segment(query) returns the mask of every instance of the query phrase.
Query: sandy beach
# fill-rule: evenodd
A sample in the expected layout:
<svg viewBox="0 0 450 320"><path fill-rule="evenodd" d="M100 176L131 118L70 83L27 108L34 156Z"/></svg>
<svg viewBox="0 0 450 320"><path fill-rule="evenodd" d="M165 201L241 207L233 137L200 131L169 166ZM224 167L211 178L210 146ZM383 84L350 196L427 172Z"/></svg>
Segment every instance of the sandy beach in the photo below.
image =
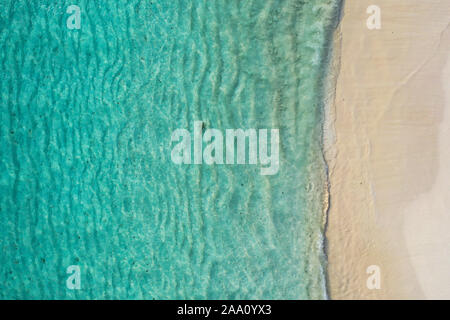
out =
<svg viewBox="0 0 450 320"><path fill-rule="evenodd" d="M450 169L450 58L450 2L446 0L370 0L346 0L340 28L336 35L334 56L337 81L334 103L329 104L326 157L330 170L330 203L326 233L327 243L329 290L331 299L450 299ZM381 11L381 29L369 30L365 21L371 16L366 11L370 5L377 5ZM367 288L368 266L376 266L380 272L380 288Z"/></svg>

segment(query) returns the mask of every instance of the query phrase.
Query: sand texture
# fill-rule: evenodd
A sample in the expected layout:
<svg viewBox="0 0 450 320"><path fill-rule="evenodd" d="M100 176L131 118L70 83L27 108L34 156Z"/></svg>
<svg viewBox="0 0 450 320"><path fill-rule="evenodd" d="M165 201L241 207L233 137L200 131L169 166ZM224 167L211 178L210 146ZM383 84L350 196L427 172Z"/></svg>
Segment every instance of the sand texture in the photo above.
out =
<svg viewBox="0 0 450 320"><path fill-rule="evenodd" d="M334 105L330 108L329 127L335 140L326 154L330 169L330 204L327 233L327 247L330 297L336 299L379 299L450 298L450 212L449 173L450 153L449 119L450 49L450 1L431 1L411 0L347 0L340 29L336 36L341 48L335 54L339 67ZM366 25L368 7L374 4L381 8L381 30L369 30ZM367 289L367 266L378 265L381 273L381 289Z"/></svg>

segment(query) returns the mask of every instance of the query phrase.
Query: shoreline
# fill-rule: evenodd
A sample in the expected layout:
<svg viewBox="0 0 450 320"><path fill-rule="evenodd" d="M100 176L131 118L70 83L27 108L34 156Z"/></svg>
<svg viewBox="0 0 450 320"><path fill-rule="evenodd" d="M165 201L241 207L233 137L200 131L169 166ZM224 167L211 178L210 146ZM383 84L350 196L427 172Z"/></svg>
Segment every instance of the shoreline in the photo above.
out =
<svg viewBox="0 0 450 320"><path fill-rule="evenodd" d="M434 0L424 4L417 0L399 0L394 4L386 0L379 0L377 5L381 8L381 30L368 30L365 24L367 17L366 8L374 3L366 0L344 2L342 18L334 39L332 66L337 67L337 81L334 102L325 105L324 154L329 172L329 200L325 226L325 249L327 260L327 297L334 299L397 299L450 298L450 291L444 287L450 281L450 259L439 253L443 246L449 248L450 237L446 235L450 222L445 214L446 204L442 202L448 194L442 169L438 170L439 164L450 161L449 151L442 148L449 145L449 135L441 133L449 127L448 119L441 123L445 102L450 108L443 87L450 77L441 79L449 50L448 17L450 13L450 3ZM380 268L381 289L367 289L367 268L374 265ZM432 205L441 199L439 208ZM429 273L437 270L441 276ZM427 263L433 257L433 264Z"/></svg>
<svg viewBox="0 0 450 320"><path fill-rule="evenodd" d="M325 95L322 125L322 155L325 167L325 180L323 204L323 230L322 249L325 259L323 266L325 281L325 298L331 299L331 292L328 268L328 237L326 236L328 228L328 223L330 207L331 188L330 175L330 160L333 156L335 150L334 146L335 142L335 131L334 127L335 115L335 105L336 87L340 69L341 34L341 22L344 10L345 0L342 0L339 16L337 19L337 25L333 34L332 39L333 44L330 54L327 68L328 68L327 76L325 80L326 87L324 91Z"/></svg>

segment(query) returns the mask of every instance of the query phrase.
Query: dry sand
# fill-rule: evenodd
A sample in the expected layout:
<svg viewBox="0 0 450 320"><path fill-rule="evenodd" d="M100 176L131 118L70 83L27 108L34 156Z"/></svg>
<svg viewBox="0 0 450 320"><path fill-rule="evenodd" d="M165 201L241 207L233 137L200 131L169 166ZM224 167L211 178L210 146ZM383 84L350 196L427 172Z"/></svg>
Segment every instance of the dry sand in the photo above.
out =
<svg viewBox="0 0 450 320"><path fill-rule="evenodd" d="M450 58L450 0L346 0L340 30L336 36L336 63L338 67L336 93L329 113L328 144L326 155L330 170L330 206L328 214L327 241L329 291L331 299L385 299L450 298ZM366 27L367 7L375 4L381 8L381 30L370 30ZM369 290L366 285L367 275L366 270L369 265L380 266L382 288Z"/></svg>

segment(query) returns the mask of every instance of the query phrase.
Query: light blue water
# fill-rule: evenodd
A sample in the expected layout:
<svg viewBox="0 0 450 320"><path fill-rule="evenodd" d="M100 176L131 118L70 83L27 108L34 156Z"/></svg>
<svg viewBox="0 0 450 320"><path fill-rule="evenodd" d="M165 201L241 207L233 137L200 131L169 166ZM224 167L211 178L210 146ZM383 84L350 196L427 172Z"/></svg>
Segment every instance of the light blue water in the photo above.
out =
<svg viewBox="0 0 450 320"><path fill-rule="evenodd" d="M99 1L85 0L0 0L0 266L0 298L53 299L94 298L153 299L290 299L325 298L324 258L322 246L323 204L326 174L321 149L322 96L332 36L341 0L198 0L120 0ZM175 128L192 129L195 120L203 120L209 128L280 128L280 170L276 176L261 176L259 166L239 165L193 166L172 164L170 137ZM81 269L81 290L69 290L66 286L66 267L77 264ZM71 3L81 7L81 30L68 30L66 9Z"/></svg>

